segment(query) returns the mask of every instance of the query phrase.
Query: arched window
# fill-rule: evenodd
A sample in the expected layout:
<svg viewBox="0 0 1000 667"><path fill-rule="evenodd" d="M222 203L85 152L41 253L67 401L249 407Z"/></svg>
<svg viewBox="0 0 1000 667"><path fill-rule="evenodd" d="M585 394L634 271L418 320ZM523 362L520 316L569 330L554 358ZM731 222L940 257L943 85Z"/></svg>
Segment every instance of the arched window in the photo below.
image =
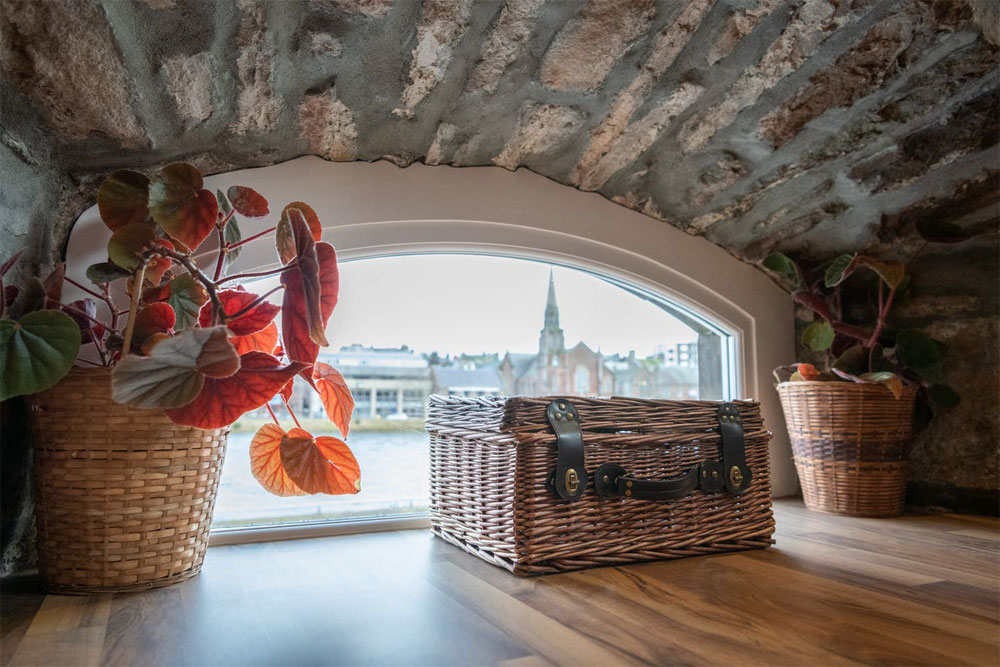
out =
<svg viewBox="0 0 1000 667"><path fill-rule="evenodd" d="M768 423L780 423L780 409L770 390L769 370L791 358L793 348L790 300L766 276L709 243L592 195L561 186L522 170L514 174L495 168L458 169L417 165L403 170L387 164L333 164L312 157L278 165L206 178L206 187L253 186L270 198L274 212L290 200L309 201L324 224L324 238L336 244L341 262L341 301L327 334L333 345L324 352L343 370L354 393L356 427L349 439L362 465L363 492L357 496L277 498L239 480L250 473L242 442L255 417L248 414L233 431L217 508L217 526L385 516L424 510L425 488L402 485L400 480L425 480L425 436L419 426L428 392L457 395L566 393L709 399L758 397ZM107 233L93 208L79 219L66 252L70 267L84 267L105 258ZM772 449L772 482L778 494L792 493L796 488L786 442L779 434ZM254 242L244 246L236 268L248 271L274 267L274 247ZM552 322L548 300L554 284L559 318ZM375 378L387 366L394 375Z"/></svg>

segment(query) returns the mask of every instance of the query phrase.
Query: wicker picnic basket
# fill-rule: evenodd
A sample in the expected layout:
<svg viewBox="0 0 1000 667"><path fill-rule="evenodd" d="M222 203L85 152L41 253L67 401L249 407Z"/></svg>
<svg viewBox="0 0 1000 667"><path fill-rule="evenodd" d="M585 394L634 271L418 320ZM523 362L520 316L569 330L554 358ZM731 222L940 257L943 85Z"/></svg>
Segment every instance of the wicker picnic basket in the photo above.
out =
<svg viewBox="0 0 1000 667"><path fill-rule="evenodd" d="M74 369L55 387L32 398L31 409L35 448L36 508L40 571L43 584L49 592L72 594L133 591L168 585L195 576L201 569L208 542L211 519L225 452L228 429L205 430L173 424L161 410L141 410L111 401L110 369Z"/></svg>
<svg viewBox="0 0 1000 667"><path fill-rule="evenodd" d="M815 511L852 516L873 517L897 516L903 512L908 473L907 458L912 432L916 387L907 385L898 399L883 385L829 381L781 382L777 387L785 415L805 505Z"/></svg>
<svg viewBox="0 0 1000 667"><path fill-rule="evenodd" d="M427 424L430 435L432 531L445 540L516 574L544 574L583 568L767 547L774 531L768 461L769 434L762 421L758 403L747 401L728 403L617 398L471 398L431 396Z"/></svg>

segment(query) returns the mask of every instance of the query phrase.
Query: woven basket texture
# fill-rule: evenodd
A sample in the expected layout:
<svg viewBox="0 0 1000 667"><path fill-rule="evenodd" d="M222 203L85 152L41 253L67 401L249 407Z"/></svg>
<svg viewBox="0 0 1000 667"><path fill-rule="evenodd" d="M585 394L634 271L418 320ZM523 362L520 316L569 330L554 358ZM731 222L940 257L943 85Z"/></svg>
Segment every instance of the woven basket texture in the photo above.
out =
<svg viewBox="0 0 1000 667"><path fill-rule="evenodd" d="M738 402L745 431L746 460L753 473L752 484L741 494L695 492L675 501L646 501L622 498L600 498L594 492L592 478L582 499L566 502L546 487L546 480L556 465L556 438L544 413L551 398L470 398L431 396L427 422L431 443L431 521L434 534L488 561L518 574L544 574L584 568L764 547L771 545L774 523L771 511L768 452L769 437L755 402ZM719 460L721 443L716 415L719 403L704 401L675 401L620 398L604 399L572 397L583 433L586 465L590 474L600 463L617 463L641 479L661 479L679 476L703 460Z"/></svg>
<svg viewBox="0 0 1000 667"><path fill-rule="evenodd" d="M228 429L205 430L173 424L161 410L134 409L111 401L109 369L75 369L55 387L32 398L31 412L35 443L36 512L41 578L48 592L72 594L133 591L168 585L190 578L200 572L207 546L213 509L225 452Z"/></svg>
<svg viewBox="0 0 1000 667"><path fill-rule="evenodd" d="M804 500L807 507L816 511L853 516L874 517L898 516L903 510L907 479L907 450L911 439L916 387L906 386L899 400L883 385L846 382L785 382L778 385Z"/></svg>

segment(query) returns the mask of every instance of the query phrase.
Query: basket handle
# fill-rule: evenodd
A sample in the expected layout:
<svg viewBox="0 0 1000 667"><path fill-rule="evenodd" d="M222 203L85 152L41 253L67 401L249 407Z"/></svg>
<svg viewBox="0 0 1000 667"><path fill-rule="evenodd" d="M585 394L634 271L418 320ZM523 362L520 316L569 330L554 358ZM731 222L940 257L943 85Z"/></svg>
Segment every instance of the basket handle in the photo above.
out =
<svg viewBox="0 0 1000 667"><path fill-rule="evenodd" d="M599 466L593 477L596 495L607 498L622 497L644 500L672 500L681 498L698 489L709 492L728 491L737 495L749 487L753 475L746 463L742 419L736 404L727 402L720 405L716 414L721 440L721 462L710 460L701 462L677 477L658 480L640 479L631 475L621 466L609 462ZM577 408L567 399L556 399L547 406L547 417L557 437L557 467L549 477L548 485L564 500L576 500L582 496L588 482L584 462L584 446Z"/></svg>
<svg viewBox="0 0 1000 667"><path fill-rule="evenodd" d="M655 501L680 499L697 489L705 491L719 491L723 489L725 482L721 473L722 465L715 461L704 461L678 477L660 480L649 480L639 479L631 475L621 466L609 463L599 466L595 473L594 480L595 491L600 497L611 498L622 497Z"/></svg>

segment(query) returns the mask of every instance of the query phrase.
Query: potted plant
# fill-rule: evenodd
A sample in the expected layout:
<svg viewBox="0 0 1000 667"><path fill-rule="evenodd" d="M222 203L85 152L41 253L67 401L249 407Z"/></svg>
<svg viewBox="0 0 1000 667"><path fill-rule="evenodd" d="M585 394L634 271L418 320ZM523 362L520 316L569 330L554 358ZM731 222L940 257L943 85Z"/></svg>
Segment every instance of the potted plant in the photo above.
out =
<svg viewBox="0 0 1000 667"><path fill-rule="evenodd" d="M924 417L958 404L958 394L944 382L942 363L943 344L919 329L893 329L889 319L893 306L908 289L907 264L930 242L954 243L971 238L965 230L950 223L936 222L919 225L918 231L925 241L907 262L882 260L858 254L843 254L808 271L783 253L773 252L764 259L763 265L791 287L793 301L811 310L817 318L801 332L801 345L824 357L819 368L811 362L776 368L775 375L793 450L793 454L806 506L817 511L858 516L897 516L903 511L907 479L907 450L912 436L915 406ZM875 284L857 285L850 295L842 289L847 279L862 269L875 279ZM870 324L859 324L845 320L846 313L858 310L872 314ZM857 303L857 294L870 296L870 303Z"/></svg>
<svg viewBox="0 0 1000 667"><path fill-rule="evenodd" d="M255 433L250 450L253 474L266 490L279 495L357 493L360 488L359 464L342 438L314 436L300 428L288 402L296 375L315 390L345 440L354 401L339 371L316 360L320 346L326 345L325 328L338 300L339 280L335 247L321 241L322 227L314 209L299 201L285 205L276 223L242 239L240 221L258 225L270 214L268 200L250 188L234 186L225 194L204 189L201 173L188 163L166 165L152 180L135 171L115 171L96 193L100 216L111 231L107 261L85 269L92 286L70 279L61 265L44 279L29 278L20 289L1 282L20 254L0 266L0 399L28 394L36 449L36 512L42 582L52 592L125 591L170 584L197 574L203 561L229 426L242 414L265 406L274 420ZM269 271L229 274L228 270L243 245L274 237L279 266ZM249 290L249 280L280 275L280 285L262 295ZM284 428L268 404L280 395L296 427ZM67 304L61 299L65 283L71 283L89 296ZM217 238L217 248L195 253L210 237ZM281 291L280 304L267 300Z"/></svg>

